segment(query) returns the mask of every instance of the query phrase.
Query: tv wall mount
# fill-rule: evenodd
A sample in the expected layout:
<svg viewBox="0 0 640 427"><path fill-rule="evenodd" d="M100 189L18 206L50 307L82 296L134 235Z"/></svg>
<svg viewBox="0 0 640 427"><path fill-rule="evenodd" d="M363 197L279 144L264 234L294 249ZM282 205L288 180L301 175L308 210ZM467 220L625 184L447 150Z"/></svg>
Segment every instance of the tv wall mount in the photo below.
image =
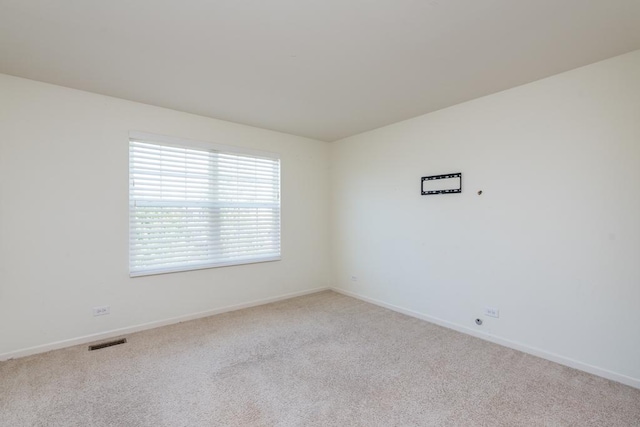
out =
<svg viewBox="0 0 640 427"><path fill-rule="evenodd" d="M448 194L457 193L461 193L462 187L462 173L452 173L448 174L436 175L421 177L421 195Z"/></svg>

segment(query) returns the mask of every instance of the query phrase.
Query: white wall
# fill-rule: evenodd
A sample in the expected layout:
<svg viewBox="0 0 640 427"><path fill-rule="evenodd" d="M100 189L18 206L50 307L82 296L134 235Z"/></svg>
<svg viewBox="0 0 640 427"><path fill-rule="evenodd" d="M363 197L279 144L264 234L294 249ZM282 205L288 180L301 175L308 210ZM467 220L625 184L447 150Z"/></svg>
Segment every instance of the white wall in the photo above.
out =
<svg viewBox="0 0 640 427"><path fill-rule="evenodd" d="M328 165L329 145L325 143L13 77L0 74L0 356L31 347L248 302L327 286L328 268ZM134 130L277 152L282 155L282 261L129 279L128 274L128 133ZM93 318L91 307L110 304L111 315Z"/></svg>
<svg viewBox="0 0 640 427"><path fill-rule="evenodd" d="M629 54L333 143L332 148L332 211L334 283L341 289L462 329L493 335L495 340L640 387L640 50ZM463 194L420 196L420 176L462 171ZM484 306L499 308L499 320L482 316ZM473 324L476 316L485 319L482 328Z"/></svg>
<svg viewBox="0 0 640 427"><path fill-rule="evenodd" d="M0 74L0 358L28 348L326 286L330 269L328 213L331 202L333 283L339 288L455 327L536 352L640 387L640 77L640 51L330 144L12 77ZM128 275L128 167L127 134L129 129L282 153L283 225L283 261L130 279ZM420 176L459 171L464 175L464 193L457 195L419 196ZM110 304L112 315L93 318L90 307ZM501 319L482 317L485 305L500 308ZM479 316L486 321L479 329L472 322ZM328 168L331 163L332 189L328 185Z"/></svg>

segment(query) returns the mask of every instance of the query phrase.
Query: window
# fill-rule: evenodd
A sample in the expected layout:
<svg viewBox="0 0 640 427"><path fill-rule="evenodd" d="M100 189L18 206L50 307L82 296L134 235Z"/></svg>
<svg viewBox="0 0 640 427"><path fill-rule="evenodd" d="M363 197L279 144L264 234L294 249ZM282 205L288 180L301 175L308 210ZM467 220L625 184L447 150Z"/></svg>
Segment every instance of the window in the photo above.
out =
<svg viewBox="0 0 640 427"><path fill-rule="evenodd" d="M239 148L185 142L165 137L131 133L129 142L130 276L137 276L240 264L280 260L280 161L278 155L245 151Z"/></svg>

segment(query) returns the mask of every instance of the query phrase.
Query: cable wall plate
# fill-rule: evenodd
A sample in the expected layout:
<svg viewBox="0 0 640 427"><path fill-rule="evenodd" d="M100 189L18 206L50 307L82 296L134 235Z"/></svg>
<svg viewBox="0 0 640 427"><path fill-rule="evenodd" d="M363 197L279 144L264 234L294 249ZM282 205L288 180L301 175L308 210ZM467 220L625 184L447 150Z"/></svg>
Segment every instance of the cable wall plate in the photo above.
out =
<svg viewBox="0 0 640 427"><path fill-rule="evenodd" d="M462 173L451 173L449 174L426 176L421 178L421 195L448 194L457 193L461 193L462 187Z"/></svg>

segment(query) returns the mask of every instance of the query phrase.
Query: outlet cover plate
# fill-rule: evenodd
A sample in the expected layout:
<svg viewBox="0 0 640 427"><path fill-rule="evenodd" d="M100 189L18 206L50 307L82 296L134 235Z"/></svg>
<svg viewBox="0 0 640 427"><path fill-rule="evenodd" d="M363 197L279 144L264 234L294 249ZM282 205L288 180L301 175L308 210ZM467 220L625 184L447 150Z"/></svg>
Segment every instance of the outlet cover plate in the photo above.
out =
<svg viewBox="0 0 640 427"><path fill-rule="evenodd" d="M499 310L495 308L489 307L485 307L484 312L485 315L490 317L499 318Z"/></svg>
<svg viewBox="0 0 640 427"><path fill-rule="evenodd" d="M106 315L110 314L110 306L100 306L98 307L94 307L92 308L93 316L99 316Z"/></svg>

